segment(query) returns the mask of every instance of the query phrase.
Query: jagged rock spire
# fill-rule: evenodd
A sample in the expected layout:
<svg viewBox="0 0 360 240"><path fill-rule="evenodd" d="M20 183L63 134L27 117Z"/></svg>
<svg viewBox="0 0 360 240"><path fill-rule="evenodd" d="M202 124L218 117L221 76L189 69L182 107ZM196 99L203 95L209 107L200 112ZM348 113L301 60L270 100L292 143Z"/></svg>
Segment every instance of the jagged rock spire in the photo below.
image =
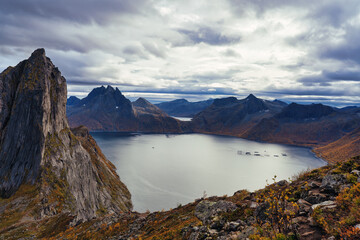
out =
<svg viewBox="0 0 360 240"><path fill-rule="evenodd" d="M39 211L40 217L57 214L64 211L71 212L79 220L89 219L97 215L99 209L110 211L124 211L131 208L130 194L125 185L121 183L113 165L104 157L94 141L89 134L77 136L70 130L66 116L66 98L67 94L66 81L60 72L46 56L44 49L37 49L32 54L30 58L21 62L15 67L10 67L0 74L0 193L2 197L8 197L15 193L22 184L38 185L39 197L43 203Z"/></svg>

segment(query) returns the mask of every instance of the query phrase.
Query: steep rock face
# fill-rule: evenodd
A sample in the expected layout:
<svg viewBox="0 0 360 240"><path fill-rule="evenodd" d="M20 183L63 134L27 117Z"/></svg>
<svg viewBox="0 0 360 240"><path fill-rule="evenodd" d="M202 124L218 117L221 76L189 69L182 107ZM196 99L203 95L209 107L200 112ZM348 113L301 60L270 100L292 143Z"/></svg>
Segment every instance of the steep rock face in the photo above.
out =
<svg viewBox="0 0 360 240"><path fill-rule="evenodd" d="M10 197L18 190L21 185L35 185L37 190L37 208L34 218L40 218L61 213L65 213L75 216L75 222L90 219L104 212L111 212L126 211L132 207L128 190L121 182L115 171L115 167L102 155L95 142L85 130L75 132L78 137L70 130L66 116L66 96L67 92L65 79L60 72L46 56L44 49L37 49L29 59L19 63L16 67L6 69L0 76L0 112L0 134L1 138L0 149L0 189L1 197Z"/></svg>
<svg viewBox="0 0 360 240"><path fill-rule="evenodd" d="M1 141L0 162L1 160L0 175L1 180L0 187L2 196L9 196L16 190L22 182L27 182L34 183L37 179L42 157L44 154L46 137L63 129L68 127L65 117L65 110L66 98L61 97L66 95L66 85L65 80L58 71L46 57L43 49L39 49L34 52L29 59L20 63L14 68L9 68L2 73L0 78L1 104L1 119L0 123L1 133Z"/></svg>

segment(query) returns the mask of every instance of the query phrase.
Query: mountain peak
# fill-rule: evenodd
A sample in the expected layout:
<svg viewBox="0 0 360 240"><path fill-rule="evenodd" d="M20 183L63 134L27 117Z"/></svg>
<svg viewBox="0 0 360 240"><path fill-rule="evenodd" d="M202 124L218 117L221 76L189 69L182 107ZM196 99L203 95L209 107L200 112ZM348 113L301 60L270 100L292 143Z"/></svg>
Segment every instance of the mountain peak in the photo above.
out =
<svg viewBox="0 0 360 240"><path fill-rule="evenodd" d="M78 104L81 100L75 96L70 96L67 100L67 105L69 105L69 106Z"/></svg>
<svg viewBox="0 0 360 240"><path fill-rule="evenodd" d="M131 208L130 194L117 175L115 170L101 154L99 148L89 134L86 138L75 136L69 127L66 115L66 100L67 92L65 79L51 61L45 54L45 49L37 49L30 58L21 62L15 67L0 74L0 104L0 167L0 197L7 197L16 196L14 195L23 184L35 186L37 197L42 204L32 206L37 215L33 217L40 219L44 217L63 213L72 214L75 221L88 220L98 215L98 209L115 212L121 210L126 211Z"/></svg>
<svg viewBox="0 0 360 240"><path fill-rule="evenodd" d="M38 49L37 49L32 53L30 58L34 57L43 56L45 57L45 50L44 48L40 48Z"/></svg>
<svg viewBox="0 0 360 240"><path fill-rule="evenodd" d="M245 98L248 99L259 99L253 95L254 94L250 94Z"/></svg>
<svg viewBox="0 0 360 240"><path fill-rule="evenodd" d="M149 101L142 97L140 97L133 103L140 104L151 104Z"/></svg>
<svg viewBox="0 0 360 240"><path fill-rule="evenodd" d="M110 85L107 85L106 90L107 91L111 91L112 92L116 90ZM116 89L117 89L117 88L116 87Z"/></svg>

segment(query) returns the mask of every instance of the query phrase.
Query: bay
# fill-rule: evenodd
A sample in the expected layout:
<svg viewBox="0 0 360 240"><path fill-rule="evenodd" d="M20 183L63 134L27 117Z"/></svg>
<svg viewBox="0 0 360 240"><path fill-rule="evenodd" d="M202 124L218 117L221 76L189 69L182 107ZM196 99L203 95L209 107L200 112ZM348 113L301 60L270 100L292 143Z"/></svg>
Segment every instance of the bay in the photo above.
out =
<svg viewBox="0 0 360 240"><path fill-rule="evenodd" d="M131 193L135 211L143 212L147 210L153 211L166 210L176 207L180 204L185 204L203 196L213 196L232 195L236 190L247 189L251 191L265 187L267 179L271 184L271 179L276 175L276 180L288 179L302 171L326 165L325 161L316 157L308 148L297 147L285 145L256 142L233 137L199 134L184 134L180 135L172 134L131 134L100 132L91 133L106 156L116 167L121 180L127 185Z"/></svg>

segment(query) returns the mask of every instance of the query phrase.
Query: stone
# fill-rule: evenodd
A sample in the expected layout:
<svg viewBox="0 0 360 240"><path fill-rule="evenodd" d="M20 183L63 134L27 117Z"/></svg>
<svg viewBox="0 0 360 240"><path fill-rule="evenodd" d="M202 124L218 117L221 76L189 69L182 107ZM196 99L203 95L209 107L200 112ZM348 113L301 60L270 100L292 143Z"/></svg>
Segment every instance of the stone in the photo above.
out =
<svg viewBox="0 0 360 240"><path fill-rule="evenodd" d="M38 185L37 191L41 204L38 210L40 218L62 213L71 213L74 217L74 223L92 219L102 212L111 213L130 210L132 206L129 191L116 174L115 167L104 157L96 143L86 129L70 129L66 115L67 88L65 79L47 56L44 49L38 49L32 53L29 59L20 62L17 66L8 68L0 74L0 192L0 196L6 198L12 196L19 188L21 184ZM59 190L65 193L63 201L49 202Z"/></svg>
<svg viewBox="0 0 360 240"><path fill-rule="evenodd" d="M328 198L330 197L323 193L320 193L318 189L316 189L308 191L308 193L306 197L303 199L312 204L315 204L328 200Z"/></svg>
<svg viewBox="0 0 360 240"><path fill-rule="evenodd" d="M323 209L336 208L336 206L337 206L335 201L325 201L318 204L315 204L311 206L312 210L313 210L318 207Z"/></svg>
<svg viewBox="0 0 360 240"><path fill-rule="evenodd" d="M234 211L238 208L237 207L234 203L227 201L221 200L217 202L207 201L209 200L203 200L196 206L195 211L195 215L198 219L202 221L204 225L209 225L213 220L213 219L221 213L226 212L230 212Z"/></svg>
<svg viewBox="0 0 360 240"><path fill-rule="evenodd" d="M286 180L282 180L278 182L275 184L278 186L283 186L288 185L288 182Z"/></svg>
<svg viewBox="0 0 360 240"><path fill-rule="evenodd" d="M270 206L271 205L267 202L263 202L265 203L262 203L255 209L254 216L258 219L262 221L266 220L268 217L266 213L267 210Z"/></svg>
<svg viewBox="0 0 360 240"><path fill-rule="evenodd" d="M315 188L319 188L321 185L321 183L313 181L310 181L308 184L309 187L313 189Z"/></svg>
<svg viewBox="0 0 360 240"><path fill-rule="evenodd" d="M356 229L360 230L360 224L356 224L355 226L355 230Z"/></svg>
<svg viewBox="0 0 360 240"><path fill-rule="evenodd" d="M302 216L307 215L311 208L311 203L310 203L303 199L299 199L297 202L297 203L299 207L299 215Z"/></svg>
<svg viewBox="0 0 360 240"><path fill-rule="evenodd" d="M226 223L225 228L226 231L231 232L239 230L239 229L241 226L239 222L232 222L234 221Z"/></svg>
<svg viewBox="0 0 360 240"><path fill-rule="evenodd" d="M249 226L247 227L242 231L238 234L237 239L248 239L250 235L254 234L256 232L256 228L252 226Z"/></svg>
<svg viewBox="0 0 360 240"><path fill-rule="evenodd" d="M249 207L249 208L253 208L254 209L258 207L259 205L257 202L251 201Z"/></svg>
<svg viewBox="0 0 360 240"><path fill-rule="evenodd" d="M353 170L352 169L351 174L357 175L356 176L360 177L360 171L358 170Z"/></svg>
<svg viewBox="0 0 360 240"><path fill-rule="evenodd" d="M339 188L340 185L345 183L346 178L341 174L329 174L331 175L326 175L323 179L320 187L323 192L330 193L334 193L338 192Z"/></svg>

